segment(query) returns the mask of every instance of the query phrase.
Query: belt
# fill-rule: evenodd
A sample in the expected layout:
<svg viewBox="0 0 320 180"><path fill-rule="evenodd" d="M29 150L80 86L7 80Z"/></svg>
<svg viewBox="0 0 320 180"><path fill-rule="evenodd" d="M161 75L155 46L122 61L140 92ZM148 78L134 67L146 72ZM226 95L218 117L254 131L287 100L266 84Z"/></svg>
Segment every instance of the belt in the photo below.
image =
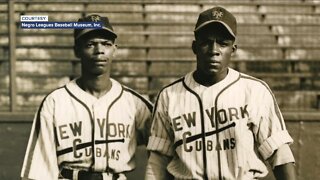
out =
<svg viewBox="0 0 320 180"><path fill-rule="evenodd" d="M93 172L81 170L79 170L78 173L78 180L103 180L103 173L99 172ZM64 178L73 180L74 170L69 169L65 169L63 168L60 173L63 177ZM115 180L119 178L119 174L117 173L109 173L108 177L112 178L112 180Z"/></svg>

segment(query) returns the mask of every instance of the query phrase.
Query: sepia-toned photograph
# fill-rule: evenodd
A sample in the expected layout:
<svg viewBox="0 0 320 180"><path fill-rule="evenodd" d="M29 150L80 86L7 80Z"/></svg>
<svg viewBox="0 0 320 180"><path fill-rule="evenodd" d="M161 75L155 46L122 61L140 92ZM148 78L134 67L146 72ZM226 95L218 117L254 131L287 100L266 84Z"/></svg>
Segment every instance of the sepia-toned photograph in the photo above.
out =
<svg viewBox="0 0 320 180"><path fill-rule="evenodd" d="M0 0L0 180L162 180L185 179L210 180L304 180L319 179L320 172L320 0Z"/></svg>

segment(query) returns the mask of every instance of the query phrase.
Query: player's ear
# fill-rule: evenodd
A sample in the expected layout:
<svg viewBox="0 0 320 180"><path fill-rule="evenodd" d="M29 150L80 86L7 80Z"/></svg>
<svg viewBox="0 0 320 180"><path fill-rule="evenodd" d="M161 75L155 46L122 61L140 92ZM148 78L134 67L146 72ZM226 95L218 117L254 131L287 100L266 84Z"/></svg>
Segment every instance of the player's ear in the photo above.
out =
<svg viewBox="0 0 320 180"><path fill-rule="evenodd" d="M113 47L112 57L115 58L117 52L118 46L117 44L114 44Z"/></svg>
<svg viewBox="0 0 320 180"><path fill-rule="evenodd" d="M197 54L197 44L196 40L193 40L192 45L192 49L194 54Z"/></svg>
<svg viewBox="0 0 320 180"><path fill-rule="evenodd" d="M233 44L232 49L232 56L235 55L235 54L237 50L237 44Z"/></svg>

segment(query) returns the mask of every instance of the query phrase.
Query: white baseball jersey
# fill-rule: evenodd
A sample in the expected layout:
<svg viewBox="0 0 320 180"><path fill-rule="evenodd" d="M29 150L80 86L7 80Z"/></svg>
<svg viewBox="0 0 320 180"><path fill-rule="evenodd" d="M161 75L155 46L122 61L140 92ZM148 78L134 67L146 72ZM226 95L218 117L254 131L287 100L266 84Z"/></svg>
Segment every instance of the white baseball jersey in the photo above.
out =
<svg viewBox="0 0 320 180"><path fill-rule="evenodd" d="M267 160L280 146L294 142L286 130L283 118L280 112L274 96L265 82L241 73L229 68L227 77L219 82L209 87L202 86L193 79L193 71L161 90L156 101L150 138L147 148L152 151L156 151L168 156L173 157L166 169L177 179L236 179L245 174L250 175L251 179L255 177L261 177L267 175L267 169L262 160ZM289 163L295 160L289 159Z"/></svg>
<svg viewBox="0 0 320 180"><path fill-rule="evenodd" d="M110 169L115 172L118 173L134 170L135 166L135 153L137 144L140 144L143 137L147 139L148 122L150 123L152 107L151 103L133 90L123 86L112 78L112 87L108 93L98 99L79 88L74 79L65 86L54 91L47 96L42 103L35 117L22 169L21 176L29 179L54 180L58 179L59 173L62 168L100 172L106 172L106 169Z"/></svg>

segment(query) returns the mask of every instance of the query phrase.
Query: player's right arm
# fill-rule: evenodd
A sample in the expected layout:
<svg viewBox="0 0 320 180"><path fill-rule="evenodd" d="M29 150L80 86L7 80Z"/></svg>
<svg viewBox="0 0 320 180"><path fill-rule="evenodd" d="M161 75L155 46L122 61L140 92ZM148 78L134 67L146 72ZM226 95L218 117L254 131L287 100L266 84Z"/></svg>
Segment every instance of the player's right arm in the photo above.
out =
<svg viewBox="0 0 320 180"><path fill-rule="evenodd" d="M167 167L172 158L174 150L173 149L173 140L174 135L170 124L170 120L168 116L168 98L164 93L160 93L156 102L153 113L153 118L149 140L147 148L150 152L150 154L147 165L145 179L151 180L155 179L156 180L165 180L173 178L167 171Z"/></svg>
<svg viewBox="0 0 320 180"><path fill-rule="evenodd" d="M57 163L56 150L54 135L53 115L54 107L54 101L49 95L41 104L35 116L32 127L24 160L22 169L21 174L22 179L32 179L39 180L43 179L50 180L54 180L58 179L59 171Z"/></svg>

